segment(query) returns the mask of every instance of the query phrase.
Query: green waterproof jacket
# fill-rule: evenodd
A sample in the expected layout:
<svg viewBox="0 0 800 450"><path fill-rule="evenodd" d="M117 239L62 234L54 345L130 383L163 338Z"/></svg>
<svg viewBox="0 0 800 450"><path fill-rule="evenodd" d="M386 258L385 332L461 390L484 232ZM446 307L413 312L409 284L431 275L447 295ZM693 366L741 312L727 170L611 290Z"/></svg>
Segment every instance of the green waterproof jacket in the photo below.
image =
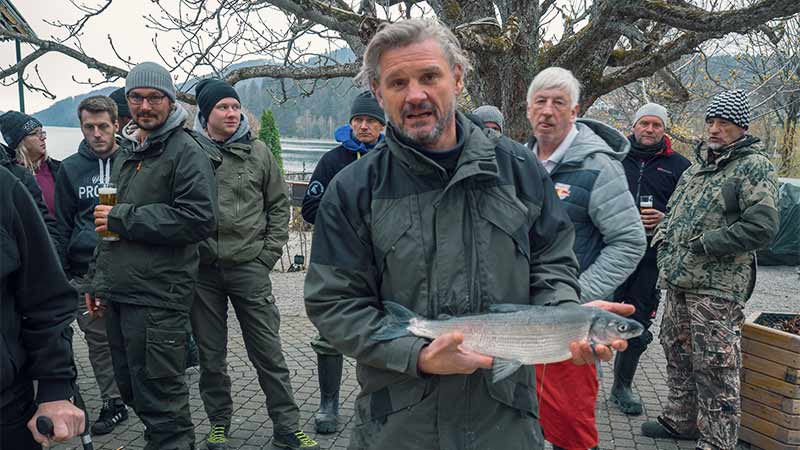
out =
<svg viewBox="0 0 800 450"><path fill-rule="evenodd" d="M768 245L776 234L778 225L777 194L777 179L774 169L759 139L747 136L725 149L710 163L706 158L708 149L702 144L695 149L698 162L685 171L668 204L668 211L653 240L653 245L659 245L658 262L660 273L660 286L665 289L677 289L744 302L750 297L755 280L755 251Z"/></svg>
<svg viewBox="0 0 800 450"><path fill-rule="evenodd" d="M249 132L232 142L219 145L223 155L223 162L216 172L219 201L219 213L217 231L215 235L204 241L200 247L201 264L213 264L232 265L251 261L257 258L269 268L273 267L282 254L282 248L288 240L289 202L288 191L275 158L262 141L251 137Z"/></svg>
<svg viewBox="0 0 800 450"><path fill-rule="evenodd" d="M356 421L350 448L438 449L539 449L538 407L533 367L524 367L507 379L492 384L489 371L481 370L472 375L432 376L418 372L418 353L428 341L412 336L381 343L371 338L384 321L383 300L396 301L426 318L484 312L491 303L554 304L578 302L577 263L573 250L574 232L546 171L523 146L493 132L484 131L458 112L457 119L464 144L454 175L449 179L444 169L416 150L401 143L391 125L387 129L386 140L366 156L343 169L328 187L317 212L311 259L305 286L307 314L319 331L335 348L357 360L357 374L362 390L356 401Z"/></svg>
<svg viewBox="0 0 800 450"><path fill-rule="evenodd" d="M102 241L98 246L94 274L94 286L98 299L188 311L193 299L199 264L198 244L212 234L216 225L216 185L212 160L206 150L200 145L200 137L181 127L186 114L179 106L163 126L151 133L141 146L136 139L137 132L133 124L125 131L126 140L113 165L111 178L117 189L117 203L109 214L108 229L120 235L120 240L115 242Z"/></svg>

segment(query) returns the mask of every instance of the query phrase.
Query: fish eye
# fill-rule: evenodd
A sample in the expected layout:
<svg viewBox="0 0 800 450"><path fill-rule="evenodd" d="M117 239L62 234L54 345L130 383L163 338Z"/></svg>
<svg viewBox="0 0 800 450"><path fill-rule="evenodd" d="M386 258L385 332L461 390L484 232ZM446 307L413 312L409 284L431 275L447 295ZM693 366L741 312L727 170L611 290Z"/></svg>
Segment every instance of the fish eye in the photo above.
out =
<svg viewBox="0 0 800 450"><path fill-rule="evenodd" d="M626 332L628 329L628 325L623 323L623 324L618 325L618 331L622 332Z"/></svg>

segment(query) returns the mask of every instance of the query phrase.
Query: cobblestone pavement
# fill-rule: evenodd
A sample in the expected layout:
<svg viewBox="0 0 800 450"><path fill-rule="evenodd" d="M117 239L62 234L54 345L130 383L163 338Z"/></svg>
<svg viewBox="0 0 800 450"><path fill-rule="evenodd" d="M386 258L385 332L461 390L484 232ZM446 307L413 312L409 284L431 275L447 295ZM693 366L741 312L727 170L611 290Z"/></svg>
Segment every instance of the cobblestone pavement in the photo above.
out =
<svg viewBox="0 0 800 450"><path fill-rule="evenodd" d="M281 334L284 346L283 350L291 371L296 400L301 408L301 427L317 439L323 449L343 449L347 446L353 414L353 402L357 393L354 361L347 359L343 378L340 432L333 435L314 435L313 430L313 415L319 403L315 356L308 343L316 331L305 315L302 299L304 273L272 273L274 289L282 315ZM604 364L604 376L597 406L597 423L601 438L600 447L604 449L625 449L652 450L694 448L693 442L666 440L655 440L641 436L639 431L641 423L658 415L667 393L665 382L665 358L656 340L643 357L640 370L636 374L635 384L643 399L645 414L632 418L621 413L606 400L613 378L610 363ZM229 320L230 327L228 360L234 403L234 415L231 429L230 448L244 450L271 449L272 425L264 407L264 396L259 387L256 374L248 360L241 338L241 332L234 315ZM756 292L747 306L748 313L758 310L800 311L800 278L793 267L765 267L760 269ZM94 437L95 449L117 449L122 446L127 450L141 449L144 445L142 424L131 410L131 418L122 424L110 435ZM76 326L74 345L79 372L79 383L91 414L95 419L100 407L99 392L93 377L85 342ZM204 440L209 424L204 413L198 390L199 375L196 369L190 369L186 375L191 388L190 404L197 434L198 450L205 449ZM56 448L78 449L77 441L72 445L63 445ZM654 327L654 334L658 333L660 316ZM749 449L748 444L740 443L739 448Z"/></svg>

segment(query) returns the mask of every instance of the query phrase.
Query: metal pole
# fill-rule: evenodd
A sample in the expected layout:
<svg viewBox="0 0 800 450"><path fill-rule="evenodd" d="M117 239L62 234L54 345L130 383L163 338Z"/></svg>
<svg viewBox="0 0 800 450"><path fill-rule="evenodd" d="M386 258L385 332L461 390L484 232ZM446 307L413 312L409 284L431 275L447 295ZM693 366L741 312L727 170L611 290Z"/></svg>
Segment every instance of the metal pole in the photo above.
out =
<svg viewBox="0 0 800 450"><path fill-rule="evenodd" d="M24 86L22 78L22 71L20 71L18 75L18 94L19 98L20 112L25 113L24 90ZM21 52L21 45L19 39L15 39L16 55L16 59L18 64L22 59Z"/></svg>

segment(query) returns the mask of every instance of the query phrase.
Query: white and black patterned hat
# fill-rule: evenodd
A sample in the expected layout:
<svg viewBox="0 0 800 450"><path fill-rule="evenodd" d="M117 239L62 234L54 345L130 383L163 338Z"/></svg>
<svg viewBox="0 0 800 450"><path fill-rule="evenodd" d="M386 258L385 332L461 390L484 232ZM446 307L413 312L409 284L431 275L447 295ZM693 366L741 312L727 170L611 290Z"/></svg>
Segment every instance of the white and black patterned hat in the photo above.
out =
<svg viewBox="0 0 800 450"><path fill-rule="evenodd" d="M706 111L705 119L716 118L720 118L731 122L744 129L748 129L750 118L750 104L746 94L743 90L732 90L723 92L713 98Z"/></svg>

